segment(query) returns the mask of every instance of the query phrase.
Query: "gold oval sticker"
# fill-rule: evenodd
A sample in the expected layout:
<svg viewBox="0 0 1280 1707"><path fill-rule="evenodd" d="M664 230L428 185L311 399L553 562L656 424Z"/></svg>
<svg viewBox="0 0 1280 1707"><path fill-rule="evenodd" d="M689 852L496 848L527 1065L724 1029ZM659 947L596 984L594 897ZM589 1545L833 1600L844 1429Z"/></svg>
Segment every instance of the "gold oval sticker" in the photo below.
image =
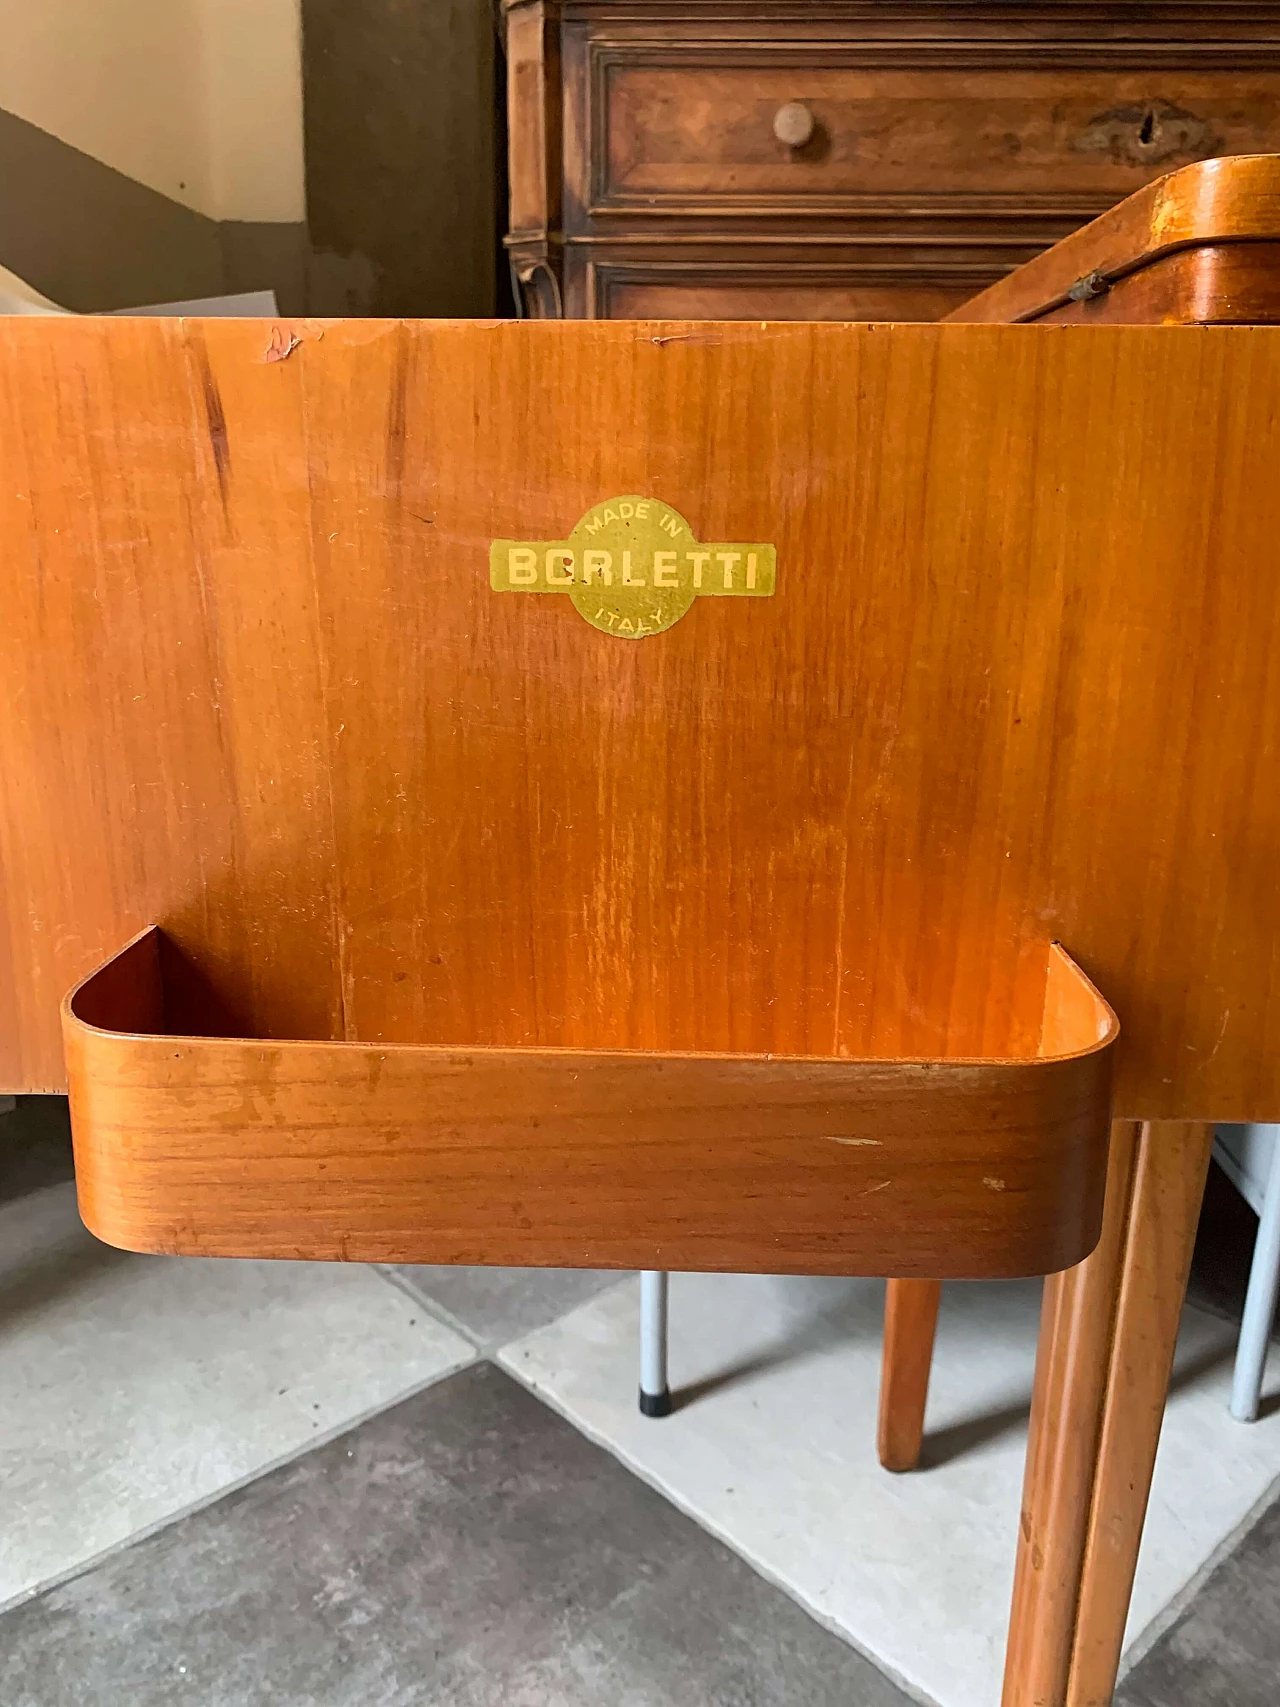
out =
<svg viewBox="0 0 1280 1707"><path fill-rule="evenodd" d="M754 543L698 543L688 522L675 509L656 499L630 495L604 500L587 511L564 541L492 541L490 571L492 590L505 592L566 593L579 614L602 633L635 640L664 631L680 619L699 596L770 597L776 588L776 553L773 545Z"/></svg>

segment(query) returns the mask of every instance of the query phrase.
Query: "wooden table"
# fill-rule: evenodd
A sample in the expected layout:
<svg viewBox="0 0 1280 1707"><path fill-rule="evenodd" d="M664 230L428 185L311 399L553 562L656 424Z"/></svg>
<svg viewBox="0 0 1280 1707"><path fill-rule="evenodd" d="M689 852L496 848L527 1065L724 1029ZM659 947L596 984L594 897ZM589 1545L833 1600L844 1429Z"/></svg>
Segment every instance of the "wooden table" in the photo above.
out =
<svg viewBox="0 0 1280 1707"><path fill-rule="evenodd" d="M136 1249L335 1257L946 1275L1048 1273L1098 1252L1049 1289L1007 1700L1058 1702L1061 1643L1109 1689L1108 1656L1084 1653L1142 1517L1125 1485L1131 1419L1160 1401L1141 1347L1168 1323L1204 1158L1192 1120L1279 1118L1280 792L1267 785L1280 744L1277 429L1280 331L1258 328L598 324L153 322L113 319L0 324L0 537L7 585L0 690L4 1084L20 1090L61 1087L60 998L102 962L64 1011L82 1208L91 1227ZM1149 1272L1159 1309L1130 1309Z"/></svg>
<svg viewBox="0 0 1280 1707"><path fill-rule="evenodd" d="M1050 1701L1085 1707L1108 1701L1114 1686L1213 1134L1212 1124L1120 1123L1115 1128L1106 1228L1099 1249L1086 1263L1046 1285L1041 1362L1033 1414L1013 1615L1007 1707ZM952 323L1176 326L1265 325L1280 322L1280 158L1268 155L1190 166L1146 188L948 316ZM911 1469L919 1457L940 1283L891 1280L886 1308L879 1447L886 1468ZM1212 1104L1194 1093L1186 1112L1211 1113Z"/></svg>

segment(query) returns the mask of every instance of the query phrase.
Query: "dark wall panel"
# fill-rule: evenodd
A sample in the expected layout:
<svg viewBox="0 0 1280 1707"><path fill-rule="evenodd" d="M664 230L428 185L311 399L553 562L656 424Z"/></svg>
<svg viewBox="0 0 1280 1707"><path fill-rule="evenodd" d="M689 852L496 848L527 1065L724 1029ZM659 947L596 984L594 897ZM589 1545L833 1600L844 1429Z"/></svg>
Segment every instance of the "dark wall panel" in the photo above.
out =
<svg viewBox="0 0 1280 1707"><path fill-rule="evenodd" d="M489 0L302 0L308 221L314 251L309 304L313 313L474 316L496 311L496 215L495 32Z"/></svg>

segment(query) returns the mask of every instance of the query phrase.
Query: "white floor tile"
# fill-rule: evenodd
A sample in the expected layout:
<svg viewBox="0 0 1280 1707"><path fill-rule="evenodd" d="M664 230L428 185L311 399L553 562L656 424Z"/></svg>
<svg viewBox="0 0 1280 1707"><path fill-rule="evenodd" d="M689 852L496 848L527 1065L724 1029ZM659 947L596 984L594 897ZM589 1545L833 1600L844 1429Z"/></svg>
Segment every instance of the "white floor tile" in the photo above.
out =
<svg viewBox="0 0 1280 1707"><path fill-rule="evenodd" d="M874 1452L883 1287L878 1282L735 1276L675 1276L671 1293L672 1386L699 1394L665 1421L641 1419L635 1406L638 1285L614 1289L504 1351L506 1365L810 1608L916 1689L949 1707L990 1707L999 1700L1040 1292L1034 1282L946 1288L928 1411L930 1469L897 1478L880 1470ZM1231 1422L1225 1410L1234 1332L1198 1311L1187 1314L1129 1628L1136 1634L1158 1613L1280 1473L1280 1411L1248 1429Z"/></svg>
<svg viewBox="0 0 1280 1707"><path fill-rule="evenodd" d="M39 1191L0 1208L0 1605L468 1360L472 1349L377 1272L358 1266L137 1257L113 1251L87 1235L76 1214L73 1186Z"/></svg>

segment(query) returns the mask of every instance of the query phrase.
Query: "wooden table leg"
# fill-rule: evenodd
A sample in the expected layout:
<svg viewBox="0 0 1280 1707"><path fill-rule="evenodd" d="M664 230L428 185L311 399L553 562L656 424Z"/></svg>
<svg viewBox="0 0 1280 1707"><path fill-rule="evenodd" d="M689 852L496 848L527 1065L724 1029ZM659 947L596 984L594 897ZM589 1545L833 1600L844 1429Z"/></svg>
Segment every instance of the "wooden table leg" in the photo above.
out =
<svg viewBox="0 0 1280 1707"><path fill-rule="evenodd" d="M1046 1282L1033 1402L1003 1699L1004 1707L1104 1707L1111 1702L1212 1136L1212 1127L1171 1123L1113 1126L1103 1233L1098 1248L1086 1262Z"/></svg>
<svg viewBox="0 0 1280 1707"><path fill-rule="evenodd" d="M888 1280L884 1320L877 1445L881 1466L895 1472L912 1470L917 1466L922 1442L926 1402L941 1289L940 1281Z"/></svg>
<svg viewBox="0 0 1280 1707"><path fill-rule="evenodd" d="M1152 1122L1143 1128L1109 1369L1086 1544L1067 1698L1068 1707L1106 1707L1112 1700L1150 1486L1212 1144L1213 1126Z"/></svg>
<svg viewBox="0 0 1280 1707"><path fill-rule="evenodd" d="M1036 1364L1002 1707L1064 1707L1089 1508L1105 1391L1106 1371L1139 1143L1139 1127L1119 1121L1112 1126L1103 1227L1098 1247L1084 1263L1046 1279Z"/></svg>

